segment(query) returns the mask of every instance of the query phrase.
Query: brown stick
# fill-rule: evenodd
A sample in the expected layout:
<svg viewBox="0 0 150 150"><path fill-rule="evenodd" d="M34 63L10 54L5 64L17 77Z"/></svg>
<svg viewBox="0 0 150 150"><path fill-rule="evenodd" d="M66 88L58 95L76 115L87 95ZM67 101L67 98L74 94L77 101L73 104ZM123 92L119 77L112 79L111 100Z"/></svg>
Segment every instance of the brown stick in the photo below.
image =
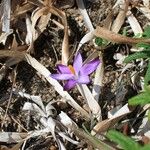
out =
<svg viewBox="0 0 150 150"><path fill-rule="evenodd" d="M105 28L98 26L97 27L94 31L94 35L101 38L105 39L112 42L118 43L129 44L131 45L139 43L149 43L150 45L150 38L146 39L147 38L133 38L124 36L113 32Z"/></svg>

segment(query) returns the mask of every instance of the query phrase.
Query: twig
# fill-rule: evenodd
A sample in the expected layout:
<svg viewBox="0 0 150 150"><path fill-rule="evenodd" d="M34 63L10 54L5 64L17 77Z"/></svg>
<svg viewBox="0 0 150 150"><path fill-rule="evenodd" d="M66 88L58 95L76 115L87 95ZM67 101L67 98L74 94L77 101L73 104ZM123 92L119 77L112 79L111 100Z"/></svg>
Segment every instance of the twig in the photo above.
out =
<svg viewBox="0 0 150 150"><path fill-rule="evenodd" d="M139 43L150 43L150 38L146 39L147 38L132 38L128 37L118 34L115 33L109 30L108 30L105 28L98 26L97 27L94 31L95 32L93 32L95 36L105 39L112 42L119 43L129 44L131 45Z"/></svg>
<svg viewBox="0 0 150 150"><path fill-rule="evenodd" d="M9 109L12 97L14 85L15 85L16 75L16 70L17 66L16 66L14 71L14 75L13 82L10 94L8 102L5 113L4 118L4 120L2 122L2 127L5 121L7 116L8 110Z"/></svg>

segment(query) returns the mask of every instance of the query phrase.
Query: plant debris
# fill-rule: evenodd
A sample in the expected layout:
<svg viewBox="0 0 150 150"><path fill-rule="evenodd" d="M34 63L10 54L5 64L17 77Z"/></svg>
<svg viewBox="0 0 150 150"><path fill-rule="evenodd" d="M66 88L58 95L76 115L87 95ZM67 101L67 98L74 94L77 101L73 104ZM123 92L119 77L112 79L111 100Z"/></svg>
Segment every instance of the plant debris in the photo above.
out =
<svg viewBox="0 0 150 150"><path fill-rule="evenodd" d="M78 0L0 0L0 15L1 19L0 26L0 87L1 91L0 96L0 149L7 150L54 150L58 149L63 150L85 150L83 149L115 150L119 149L130 150L133 146L135 150L146 150L150 149L150 128L149 121L150 115L149 111L150 87L150 28L149 24L150 16L150 4L149 0Z"/></svg>

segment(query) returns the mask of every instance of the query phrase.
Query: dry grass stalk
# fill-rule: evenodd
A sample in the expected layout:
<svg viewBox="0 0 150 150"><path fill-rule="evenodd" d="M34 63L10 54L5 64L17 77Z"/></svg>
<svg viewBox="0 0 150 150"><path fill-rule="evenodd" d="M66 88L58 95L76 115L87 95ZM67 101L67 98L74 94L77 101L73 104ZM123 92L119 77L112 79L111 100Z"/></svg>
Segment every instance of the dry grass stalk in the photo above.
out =
<svg viewBox="0 0 150 150"><path fill-rule="evenodd" d="M150 39L148 38L149 39L143 38L132 38L128 37L118 34L106 29L107 28L105 28L98 26L97 27L94 31L94 35L101 38L105 39L112 42L119 43L128 44L133 45L139 43L150 43Z"/></svg>

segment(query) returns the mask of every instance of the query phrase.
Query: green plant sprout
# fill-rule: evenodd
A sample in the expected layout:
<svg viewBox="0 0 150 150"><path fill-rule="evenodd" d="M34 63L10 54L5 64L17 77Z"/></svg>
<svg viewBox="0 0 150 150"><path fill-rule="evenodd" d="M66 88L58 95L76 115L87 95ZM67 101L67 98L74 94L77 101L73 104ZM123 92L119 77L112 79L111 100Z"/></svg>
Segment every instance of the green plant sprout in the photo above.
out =
<svg viewBox="0 0 150 150"><path fill-rule="evenodd" d="M141 93L136 96L133 97L129 99L128 103L130 104L128 105L144 105L150 103L150 87L146 86L148 87L145 87L145 91Z"/></svg>
<svg viewBox="0 0 150 150"><path fill-rule="evenodd" d="M108 43L108 41L99 37L96 37L95 40L95 44L98 46L106 46Z"/></svg>
<svg viewBox="0 0 150 150"><path fill-rule="evenodd" d="M109 130L111 131L108 131L106 136L111 140L116 143L124 150L150 150L150 144L149 144L142 146L137 142L135 141L131 138L127 136L126 136L119 132L114 130Z"/></svg>
<svg viewBox="0 0 150 150"><path fill-rule="evenodd" d="M124 62L127 63L128 63L134 60L139 59L147 59L148 63L147 68L144 79L144 85L145 91L144 91L137 95L133 97L128 100L129 105L144 105L150 103L150 86L147 85L149 85L150 77L150 45L145 43L138 43L137 46L143 48L143 50L139 52L132 54L125 58ZM131 138L127 136L126 136L119 132L114 130L109 130L106 136L111 140L119 145L122 149L127 150L149 150L150 148L150 144L149 144L142 146L137 142L135 141ZM143 38L150 38L150 26L147 26L145 29L143 34L142 35ZM150 112L148 115L148 118L150 118Z"/></svg>
<svg viewBox="0 0 150 150"><path fill-rule="evenodd" d="M150 46L149 44L141 43L140 43L136 45L138 46L136 47L140 47L144 49L143 50L139 52L137 52L133 54L132 54L125 58L124 62L127 63L128 63L134 60L139 59L146 59L148 60L148 64L146 73L144 79L144 84L147 85L148 85L148 83L150 80ZM150 38L150 26L147 26L144 31L142 35L143 38Z"/></svg>

